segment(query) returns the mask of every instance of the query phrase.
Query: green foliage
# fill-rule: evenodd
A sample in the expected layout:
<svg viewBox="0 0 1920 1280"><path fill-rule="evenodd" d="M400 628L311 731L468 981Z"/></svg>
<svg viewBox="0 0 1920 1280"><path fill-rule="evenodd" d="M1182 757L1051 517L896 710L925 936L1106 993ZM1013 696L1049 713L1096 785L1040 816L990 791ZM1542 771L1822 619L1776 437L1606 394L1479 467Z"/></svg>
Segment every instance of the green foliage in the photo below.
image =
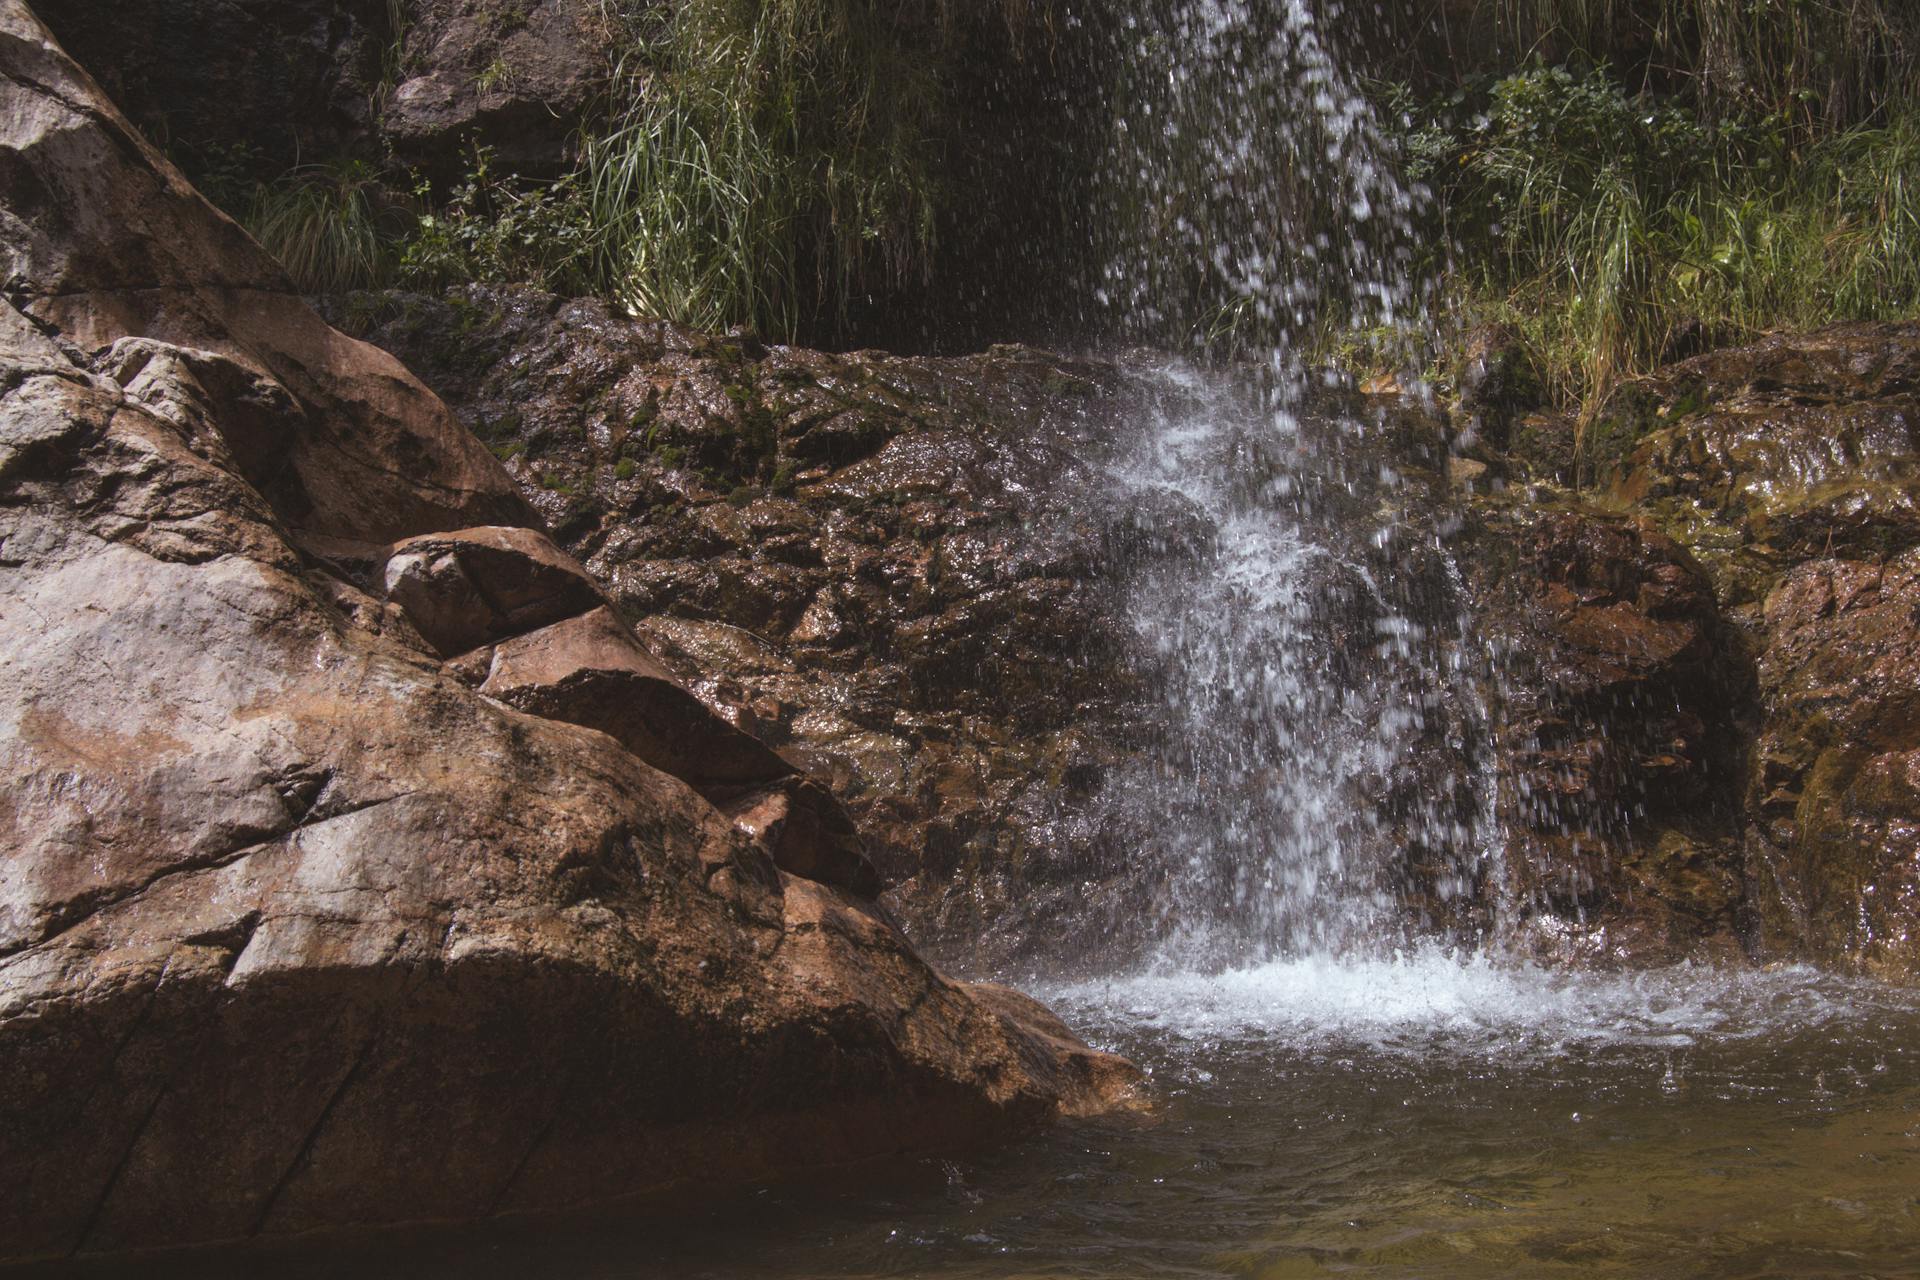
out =
<svg viewBox="0 0 1920 1280"><path fill-rule="evenodd" d="M691 0L669 7L603 0L614 73L606 111L582 133L576 168L554 182L533 182L496 171L489 153L477 151L465 179L440 193L416 179L409 197L382 191L375 168L358 161L299 169L256 190L247 222L307 290L336 291L398 280L415 287L465 282L527 282L565 293L601 292L633 312L715 331L743 325L779 338L836 327L853 299L927 278L934 245L945 45L938 30L905 24L874 0ZM399 77L406 11L396 6L382 84ZM477 77L482 95L504 87L512 71L497 57Z"/></svg>
<svg viewBox="0 0 1920 1280"><path fill-rule="evenodd" d="M435 210L429 187L417 182L413 197L421 211L399 251L398 279L415 286L476 282L533 284L562 293L577 294L593 291L596 281L592 267L599 238L579 173L570 173L551 183L530 183L493 174L489 152L476 151L470 173Z"/></svg>
<svg viewBox="0 0 1920 1280"><path fill-rule="evenodd" d="M1498 321L1518 331L1558 399L1591 403L1615 382L1697 344L1736 339L1779 327L1810 327L1840 319L1905 318L1920 312L1920 109L1890 106L1881 122L1807 140L1787 115L1703 119L1676 103L1628 93L1601 70L1535 69L1455 93L1445 102L1419 107L1403 102L1412 175L1437 189L1448 242L1457 248L1446 290L1469 301L1462 314L1468 322Z"/></svg>
<svg viewBox="0 0 1920 1280"><path fill-rule="evenodd" d="M1802 131L1831 132L1867 123L1881 115L1886 104L1920 96L1920 7L1907 0L1502 0L1509 33L1519 51L1553 50L1559 61L1610 62L1630 69L1636 83L1675 78L1716 117L1778 116L1783 124Z"/></svg>
<svg viewBox="0 0 1920 1280"><path fill-rule="evenodd" d="M630 55L615 75L617 111L605 130L585 140L584 171L598 240L594 274L601 285L634 311L711 330L744 324L784 337L822 311L843 315L849 299L866 291L899 287L930 266L936 202L934 135L942 108L938 50L913 43L893 14L866 0L689 0L626 22L637 31Z"/></svg>
<svg viewBox="0 0 1920 1280"><path fill-rule="evenodd" d="M349 160L331 164L301 166L274 182L257 186L241 218L254 237L281 262L302 292L332 293L387 284L394 266L392 216L376 169L362 162Z"/></svg>

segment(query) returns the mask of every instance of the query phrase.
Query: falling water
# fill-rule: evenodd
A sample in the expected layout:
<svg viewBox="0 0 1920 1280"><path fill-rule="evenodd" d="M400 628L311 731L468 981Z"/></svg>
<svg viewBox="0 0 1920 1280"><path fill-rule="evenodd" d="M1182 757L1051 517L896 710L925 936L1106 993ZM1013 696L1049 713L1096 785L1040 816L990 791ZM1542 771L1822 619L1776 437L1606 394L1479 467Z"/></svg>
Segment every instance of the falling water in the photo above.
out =
<svg viewBox="0 0 1920 1280"><path fill-rule="evenodd" d="M1363 402L1334 393L1309 371L1304 349L1338 329L1415 336L1423 324L1411 251L1420 193L1399 183L1366 100L1348 83L1304 0L1150 0L1121 25L1121 81L1105 204L1112 243L1100 294L1116 333L1239 351L1242 358L1209 369L1169 362L1142 369L1144 411L1110 478L1113 499L1193 533L1173 553L1129 569L1120 593L1167 706L1159 748L1108 792L1158 839L1162 913L1153 923L1160 961L1214 969L1290 955L1375 952L1437 932L1485 929L1466 902L1498 879L1492 786L1474 736L1484 737L1470 624L1439 534L1445 513L1421 509Z"/></svg>

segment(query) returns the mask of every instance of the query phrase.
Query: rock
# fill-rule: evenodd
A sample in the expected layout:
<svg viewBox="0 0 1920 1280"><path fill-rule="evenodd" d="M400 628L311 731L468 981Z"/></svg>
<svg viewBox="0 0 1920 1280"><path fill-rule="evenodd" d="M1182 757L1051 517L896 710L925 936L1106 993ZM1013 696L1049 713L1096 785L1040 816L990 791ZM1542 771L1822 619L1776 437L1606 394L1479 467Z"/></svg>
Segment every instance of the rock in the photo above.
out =
<svg viewBox="0 0 1920 1280"><path fill-rule="evenodd" d="M401 607L417 632L448 658L504 637L515 636L602 607L603 597L584 569L537 530L508 527L486 527L407 539L395 545L383 573L386 596Z"/></svg>
<svg viewBox="0 0 1920 1280"><path fill-rule="evenodd" d="M734 819L735 826L764 849L780 869L807 879L844 888L862 898L877 898L882 888L880 877L865 853L857 829L831 792L816 780L793 775L768 788L757 790L720 806Z"/></svg>
<svg viewBox="0 0 1920 1280"><path fill-rule="evenodd" d="M1758 665L1765 717L1755 748L1750 787L1750 869L1764 907L1764 943L1773 953L1811 953L1828 962L1859 963L1887 977L1908 978L1920 967L1920 549L1883 563L1821 559L1793 568L1764 603L1769 643Z"/></svg>
<svg viewBox="0 0 1920 1280"><path fill-rule="evenodd" d="M1135 1077L1020 1000L944 980L867 902L788 873L712 802L595 730L510 708L460 681L340 564L374 565L366 546L492 523L519 510L492 461L397 363L333 332L282 291L245 241L140 142L16 0L0 0L0 192L8 297L0 305L0 911L0 1259L46 1258L402 1221L559 1209L600 1198L729 1185L818 1166L983 1140L1061 1115L1135 1104ZM554 567L521 535L492 530L451 552L480 595L514 613L520 585ZM248 475L261 421L279 423L288 471Z"/></svg>
<svg viewBox="0 0 1920 1280"><path fill-rule="evenodd" d="M296 534L380 542L438 529L532 522L533 516L498 463L394 357L331 329L295 294L276 264L232 221L211 208L105 101L85 74L46 40L18 0L0 7L0 65L17 108L0 123L0 189L8 193L4 226L7 296L26 318L129 377L147 339L179 350L178 361L204 371L213 355L231 362L226 385L198 391L246 401L221 417L236 462Z"/></svg>
<svg viewBox="0 0 1920 1280"><path fill-rule="evenodd" d="M1507 327L1493 324L1470 333L1462 345L1461 366L1458 377L1458 398L1471 438L1462 442L1468 447L1481 442L1495 450L1506 450L1512 442L1513 425L1522 413L1538 408L1546 398L1539 375L1519 335Z"/></svg>
<svg viewBox="0 0 1920 1280"><path fill-rule="evenodd" d="M1467 558L1478 626L1485 631L1501 679L1493 710L1503 733L1497 752L1509 891L1531 945L1544 953L1588 960L1641 963L1737 952L1746 924L1740 829L1740 718L1751 696L1751 672L1741 644L1718 610L1709 578L1684 550L1648 523L1571 504L1550 508L1483 499Z"/></svg>
<svg viewBox="0 0 1920 1280"><path fill-rule="evenodd" d="M478 147L490 149L499 168L531 176L553 176L565 170L585 108L607 89L614 57L612 21L605 7L590 0L423 0L415 9L403 50L406 73L386 100L381 125L395 152L409 163L453 178Z"/></svg>
<svg viewBox="0 0 1920 1280"><path fill-rule="evenodd" d="M116 0L56 0L41 14L63 47L101 83L112 99L148 137L167 147L196 179L267 177L318 157L329 157L371 130L385 54L392 37L387 0L148 0L134 14Z"/></svg>
<svg viewBox="0 0 1920 1280"><path fill-rule="evenodd" d="M1591 472L1618 497L1647 508L1708 567L1727 606L1753 613L1782 574L1803 561L1837 555L1877 558L1920 544L1920 325L1855 324L1806 335L1775 335L1751 346L1718 351L1677 365L1615 391L1588 432Z"/></svg>
<svg viewBox="0 0 1920 1280"><path fill-rule="evenodd" d="M719 718L662 667L605 607L497 645L481 692L536 714L592 727L608 734L638 757L709 795L767 783L796 772L795 767L756 739Z"/></svg>
<svg viewBox="0 0 1920 1280"><path fill-rule="evenodd" d="M1813 956L1831 964L1860 964L1886 976L1910 978L1915 966L1913 821L1916 810L1910 763L1914 670L1907 656L1920 651L1920 616L1913 613L1913 558L1920 547L1920 324L1850 324L1806 334L1784 334L1688 360L1623 387L1608 401L1593 434L1596 474L1609 483L1612 502L1632 502L1699 558L1755 666L1758 684L1742 716L1744 867L1756 951L1769 956Z"/></svg>
<svg viewBox="0 0 1920 1280"><path fill-rule="evenodd" d="M1137 910L1136 836L1098 797L1101 780L1146 737L1143 674L1132 659L1132 626L1109 599L1112 564L1146 565L1205 544L1213 532L1192 509L1155 512L1146 524L1080 499L1131 393L1120 369L1012 347L975 357L909 359L871 352L836 355L706 336L529 291L469 288L442 298L370 294L334 304L426 375L502 456L526 493L674 677L720 715L754 725L768 743L842 796L896 913L936 956L973 967L1003 967L1046 947L1052 929L1099 903ZM694 785L751 815L763 801L703 779ZM579 701L595 709L618 704L597 694ZM621 738L610 713L592 723ZM622 675L625 690L660 689Z"/></svg>

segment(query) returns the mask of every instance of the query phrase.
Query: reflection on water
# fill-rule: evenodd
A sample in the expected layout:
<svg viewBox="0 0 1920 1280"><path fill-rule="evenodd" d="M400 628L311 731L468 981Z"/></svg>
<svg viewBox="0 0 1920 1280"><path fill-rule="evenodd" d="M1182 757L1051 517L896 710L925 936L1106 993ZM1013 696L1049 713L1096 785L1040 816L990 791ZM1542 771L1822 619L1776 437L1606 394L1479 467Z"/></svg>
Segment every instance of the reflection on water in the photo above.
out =
<svg viewBox="0 0 1920 1280"><path fill-rule="evenodd" d="M1800 970L1730 974L1685 969L1638 975L1566 974L1424 955L1370 964L1297 963L1211 977L1162 976L1046 992L1095 1038L1150 1067L1163 1105L1155 1121L1071 1125L988 1157L910 1162L831 1187L779 1188L665 1220L628 1213L409 1233L90 1271L102 1275L451 1278L780 1277L1163 1277L1908 1276L1920 1274L1920 996Z"/></svg>

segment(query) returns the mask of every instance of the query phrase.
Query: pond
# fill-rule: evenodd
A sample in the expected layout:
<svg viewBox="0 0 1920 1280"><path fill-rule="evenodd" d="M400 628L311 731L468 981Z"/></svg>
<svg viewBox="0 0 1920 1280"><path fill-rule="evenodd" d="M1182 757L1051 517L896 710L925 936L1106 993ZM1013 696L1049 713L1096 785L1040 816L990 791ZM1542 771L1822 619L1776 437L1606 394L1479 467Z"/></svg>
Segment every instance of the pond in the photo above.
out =
<svg viewBox="0 0 1920 1280"><path fill-rule="evenodd" d="M1570 973L1425 953L1370 962L1302 960L1216 975L1166 974L1042 991L1084 1032L1149 1068L1160 1104L1150 1120L1071 1123L992 1154L905 1162L810 1186L774 1188L661 1216L614 1209L568 1218L401 1232L90 1269L89 1275L605 1280L627 1277L1171 1277L1893 1276L1920 1270L1920 995L1800 968L1739 972L1678 968L1639 974Z"/></svg>

